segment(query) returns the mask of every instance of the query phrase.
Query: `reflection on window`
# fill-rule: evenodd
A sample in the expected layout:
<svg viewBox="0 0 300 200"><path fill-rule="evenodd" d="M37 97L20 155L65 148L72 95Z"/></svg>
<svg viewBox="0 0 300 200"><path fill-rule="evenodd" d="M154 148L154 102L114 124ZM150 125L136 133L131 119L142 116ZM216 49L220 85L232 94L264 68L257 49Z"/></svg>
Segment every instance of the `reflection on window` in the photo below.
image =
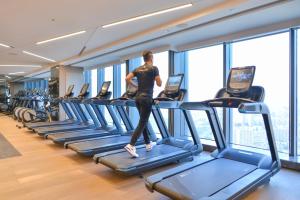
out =
<svg viewBox="0 0 300 200"><path fill-rule="evenodd" d="M234 67L254 65L256 66L256 73L253 85L259 85L265 87L265 103L269 106L278 150L282 152L288 153L289 149L289 33L283 33L270 36L235 43L232 46L233 55L232 66ZM254 115L243 115L234 110L233 113L233 128L232 143L260 148L267 148L268 144L265 135L265 131L261 117Z"/></svg>
<svg viewBox="0 0 300 200"><path fill-rule="evenodd" d="M97 90L97 69L93 69L92 71L91 69L91 97L95 97L96 96L98 91Z"/></svg>
<svg viewBox="0 0 300 200"><path fill-rule="evenodd" d="M298 97L300 94L300 84L299 86L300 80L299 82L300 78L300 68L299 70L300 66L300 29L298 29L297 32L297 61L298 78ZM300 155L300 104L298 103L298 155ZM300 102L299 99L298 101L299 103Z"/></svg>
<svg viewBox="0 0 300 200"><path fill-rule="evenodd" d="M201 101L210 99L214 98L218 90L222 88L223 82L223 49L222 45L217 45L219 46L215 46L194 50L188 52L188 72L186 76L188 83L188 101ZM198 131L200 137L205 139L214 140L210 126L206 114L203 112L195 111L191 112L196 128ZM220 120L222 120L222 109L219 109L218 112ZM185 134L190 134L187 130Z"/></svg>

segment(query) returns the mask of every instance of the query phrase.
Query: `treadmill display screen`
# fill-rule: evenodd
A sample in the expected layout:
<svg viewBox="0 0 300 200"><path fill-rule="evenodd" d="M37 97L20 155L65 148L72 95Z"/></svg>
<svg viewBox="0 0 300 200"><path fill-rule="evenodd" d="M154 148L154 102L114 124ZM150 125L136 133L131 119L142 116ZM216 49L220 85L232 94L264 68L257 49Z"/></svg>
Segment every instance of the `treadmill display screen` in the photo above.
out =
<svg viewBox="0 0 300 200"><path fill-rule="evenodd" d="M81 90L79 95L82 96L86 94L89 86L89 84L84 84Z"/></svg>
<svg viewBox="0 0 300 200"><path fill-rule="evenodd" d="M110 83L110 81L105 81L107 82L103 82L99 96L101 93L101 95L105 95L107 93L110 86L111 81Z"/></svg>
<svg viewBox="0 0 300 200"><path fill-rule="evenodd" d="M67 90L66 95L70 95L72 93L74 86L75 85L70 85Z"/></svg>
<svg viewBox="0 0 300 200"><path fill-rule="evenodd" d="M136 93L138 88L138 87L135 86L131 84L129 84L127 88L127 93L132 94Z"/></svg>
<svg viewBox="0 0 300 200"><path fill-rule="evenodd" d="M178 92L178 91L180 88L183 76L181 75L177 75L173 76L170 76L166 85L165 90L166 91L169 93L172 92Z"/></svg>
<svg viewBox="0 0 300 200"><path fill-rule="evenodd" d="M228 88L229 92L236 93L240 93L248 91L252 84L254 78L255 70L255 66L246 66L248 67L232 68L231 70L228 83Z"/></svg>

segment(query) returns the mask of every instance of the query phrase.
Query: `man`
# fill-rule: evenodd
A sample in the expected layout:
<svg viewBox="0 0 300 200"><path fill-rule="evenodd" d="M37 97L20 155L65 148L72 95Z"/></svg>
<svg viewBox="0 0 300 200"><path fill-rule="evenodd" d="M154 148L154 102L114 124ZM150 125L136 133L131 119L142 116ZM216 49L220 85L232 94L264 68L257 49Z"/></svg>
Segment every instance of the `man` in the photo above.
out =
<svg viewBox="0 0 300 200"><path fill-rule="evenodd" d="M144 131L147 125L149 117L151 113L152 106L153 100L153 95L154 81L159 87L162 85L162 81L160 77L158 68L155 66L153 66L153 53L150 51L144 51L143 53L144 65L137 68L132 72L127 75L126 80L128 84L132 84L132 78L137 76L138 84L138 88L135 103L136 101L136 106L139 112L140 116L139 122L132 136L130 143L124 147L129 154L135 158L139 156L136 152L135 144L137 140L143 132L143 134L146 146L146 150L149 151L152 149L152 145L149 136L146 131Z"/></svg>

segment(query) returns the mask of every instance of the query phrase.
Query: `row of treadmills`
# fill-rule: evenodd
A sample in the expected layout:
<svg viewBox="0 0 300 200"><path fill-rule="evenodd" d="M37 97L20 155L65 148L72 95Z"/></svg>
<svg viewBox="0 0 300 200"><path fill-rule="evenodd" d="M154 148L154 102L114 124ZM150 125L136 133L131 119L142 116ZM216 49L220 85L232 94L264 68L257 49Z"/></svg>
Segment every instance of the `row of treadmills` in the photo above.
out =
<svg viewBox="0 0 300 200"><path fill-rule="evenodd" d="M252 86L255 72L255 66L232 68L228 77L227 86L218 91L214 99L200 102L183 102L187 90L181 89L183 78L182 74L170 76L163 91L154 100L152 113L161 136L158 140L149 122L146 130L156 144L151 152L147 152L145 148L143 138L139 139L136 146L139 157L134 159L123 149L129 141L134 128L128 110L135 106L134 98L136 94L136 88L129 85L126 92L119 98L111 100L111 92L109 92L110 82L104 82L97 96L93 98L87 98L89 84L84 84L78 96L73 98L73 92L74 85L70 85L64 97L60 98L60 104L66 115L67 119L63 121L31 123L23 124L29 129L41 136L85 156L93 156L95 162L100 163L114 170L118 173L127 175L140 174L148 170L169 164L179 162L176 166L145 178L146 187L151 191L157 191L173 199L238 199L261 185L269 182L270 178L280 170L280 162L277 151L268 107L263 103L264 97L264 88L259 86ZM269 154L265 155L249 151L235 149L226 143L216 110L217 107L238 109L241 114L261 114L264 123L269 147ZM202 131L196 127L191 114L191 110L206 113L216 145L216 149L210 156L202 155L203 148L198 133ZM176 109L182 112L191 136L176 137L169 132L160 109ZM111 126L105 118L104 109L108 111L113 123Z"/></svg>

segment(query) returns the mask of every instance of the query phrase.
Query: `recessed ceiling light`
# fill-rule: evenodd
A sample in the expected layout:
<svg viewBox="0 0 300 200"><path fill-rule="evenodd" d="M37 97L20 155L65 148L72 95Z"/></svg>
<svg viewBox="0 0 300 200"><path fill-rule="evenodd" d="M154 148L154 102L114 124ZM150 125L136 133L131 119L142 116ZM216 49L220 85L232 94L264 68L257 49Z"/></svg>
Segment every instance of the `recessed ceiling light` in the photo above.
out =
<svg viewBox="0 0 300 200"><path fill-rule="evenodd" d="M22 74L26 72L15 72L13 73L9 73L9 75L11 75Z"/></svg>
<svg viewBox="0 0 300 200"><path fill-rule="evenodd" d="M194 4L191 3L189 4L187 4L171 8L147 14L135 17L124 20L123 20L109 24L101 26L103 27L101 28L106 28L117 25L138 20L153 16L162 14L185 8L190 7Z"/></svg>
<svg viewBox="0 0 300 200"><path fill-rule="evenodd" d="M50 42L57 40L58 40L74 36L81 34L86 33L86 31L81 31L77 32L65 35L50 39L42 41L35 43L38 45Z"/></svg>
<svg viewBox="0 0 300 200"><path fill-rule="evenodd" d="M11 46L1 43L0 42L0 46L7 48L13 48Z"/></svg>
<svg viewBox="0 0 300 200"><path fill-rule="evenodd" d="M25 67L38 68L42 66L36 65L20 65L22 64L14 65L6 64L8 65L2 64L1 63L0 67Z"/></svg>
<svg viewBox="0 0 300 200"><path fill-rule="evenodd" d="M50 61L51 62L57 62L55 60L44 57L33 53L27 51L23 51L23 53L36 57L46 60Z"/></svg>

